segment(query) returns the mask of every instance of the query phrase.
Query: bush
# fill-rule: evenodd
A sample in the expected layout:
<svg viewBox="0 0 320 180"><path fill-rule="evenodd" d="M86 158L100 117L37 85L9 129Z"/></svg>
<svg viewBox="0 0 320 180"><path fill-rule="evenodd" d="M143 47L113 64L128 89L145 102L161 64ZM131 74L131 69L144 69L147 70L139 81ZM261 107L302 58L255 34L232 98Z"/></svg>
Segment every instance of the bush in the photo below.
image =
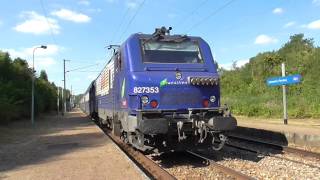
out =
<svg viewBox="0 0 320 180"><path fill-rule="evenodd" d="M229 70L219 69L221 76L221 89L222 103L228 104L234 114L249 116L277 117L282 116L283 111L282 96L282 87L267 87L265 82L268 77L281 76L280 69L281 63L285 61L287 74L301 74L303 78L301 84L288 86L287 90L288 115L291 117L300 118L311 117L315 118L320 117L320 80L319 82L320 73L319 69L320 65L320 48L313 45L313 40L304 38L303 34L298 34L290 37L289 41L283 47L276 51L260 53L254 57L250 58L250 62L240 68L236 68Z"/></svg>
<svg viewBox="0 0 320 180"><path fill-rule="evenodd" d="M4 53L0 51L0 124L6 124L13 120L23 118L30 117L31 101L31 85L33 74L26 61L19 58L12 60L8 53ZM54 84L49 82L45 71L41 71L40 77L35 77L35 110L36 114L49 111L55 109L55 107L57 96L57 88Z"/></svg>

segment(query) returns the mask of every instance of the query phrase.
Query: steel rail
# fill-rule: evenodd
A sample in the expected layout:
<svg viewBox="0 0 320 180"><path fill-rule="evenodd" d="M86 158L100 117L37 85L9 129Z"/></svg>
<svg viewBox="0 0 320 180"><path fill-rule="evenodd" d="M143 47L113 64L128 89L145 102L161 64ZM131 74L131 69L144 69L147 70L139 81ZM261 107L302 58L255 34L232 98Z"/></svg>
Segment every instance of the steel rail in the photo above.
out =
<svg viewBox="0 0 320 180"><path fill-rule="evenodd" d="M119 137L112 134L111 130L105 129L106 128L101 128L103 131L117 146L132 160L150 177L153 179L166 180L175 180L176 178L161 167L156 163L144 155L144 154L130 146L122 141Z"/></svg>
<svg viewBox="0 0 320 180"><path fill-rule="evenodd" d="M214 166L221 171L226 174L230 175L239 180L254 180L255 178L248 176L242 173L228 167L224 166L220 164L219 164L213 160L191 151L186 151L190 154L197 157L205 160L209 163Z"/></svg>
<svg viewBox="0 0 320 180"><path fill-rule="evenodd" d="M285 153L293 153L304 156L312 157L318 159L320 159L320 153L313 152L305 150L285 146L269 142L264 142L260 140L255 139L246 137L229 135L228 138L231 139L236 139L253 143L258 144L265 145L277 150L281 150Z"/></svg>
<svg viewBox="0 0 320 180"><path fill-rule="evenodd" d="M245 151L246 151L257 154L258 155L260 155L266 157L266 156L273 157L278 159L282 159L288 161L289 161L300 164L308 166L314 168L320 168L320 167L310 164L309 164L295 160L283 157L280 157L270 153L266 153L260 152L260 151L245 147L227 143L227 144L224 145L227 146L238 149Z"/></svg>

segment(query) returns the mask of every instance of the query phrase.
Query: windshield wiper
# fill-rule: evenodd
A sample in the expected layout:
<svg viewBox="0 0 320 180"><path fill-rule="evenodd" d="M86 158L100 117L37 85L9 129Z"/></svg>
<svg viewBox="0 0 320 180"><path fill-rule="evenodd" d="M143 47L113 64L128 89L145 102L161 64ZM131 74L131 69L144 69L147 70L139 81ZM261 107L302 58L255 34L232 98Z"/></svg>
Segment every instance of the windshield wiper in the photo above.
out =
<svg viewBox="0 0 320 180"><path fill-rule="evenodd" d="M178 43L182 42L186 40L189 40L189 37L186 35L181 35L183 36L179 35L181 36L174 38L169 38L161 39L161 41L170 42L174 42Z"/></svg>

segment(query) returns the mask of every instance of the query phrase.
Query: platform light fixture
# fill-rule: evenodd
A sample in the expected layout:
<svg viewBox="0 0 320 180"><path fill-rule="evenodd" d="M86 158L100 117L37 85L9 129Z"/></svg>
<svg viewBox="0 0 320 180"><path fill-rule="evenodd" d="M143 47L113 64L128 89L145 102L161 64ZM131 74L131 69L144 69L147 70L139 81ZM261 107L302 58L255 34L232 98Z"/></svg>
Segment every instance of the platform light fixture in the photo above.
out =
<svg viewBox="0 0 320 180"><path fill-rule="evenodd" d="M36 47L33 49L33 57L32 72L32 98L31 113L31 123L33 126L34 122L34 83L35 77L34 72L35 74L34 63L34 55L36 50L41 48L42 49L47 49L47 46L43 45Z"/></svg>

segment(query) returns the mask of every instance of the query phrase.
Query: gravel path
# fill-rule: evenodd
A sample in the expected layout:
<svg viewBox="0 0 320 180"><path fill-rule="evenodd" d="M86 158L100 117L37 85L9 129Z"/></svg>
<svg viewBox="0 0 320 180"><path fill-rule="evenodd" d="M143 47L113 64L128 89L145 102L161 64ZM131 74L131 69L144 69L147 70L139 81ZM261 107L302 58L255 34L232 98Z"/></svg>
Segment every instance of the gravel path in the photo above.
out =
<svg viewBox="0 0 320 180"><path fill-rule="evenodd" d="M128 179L144 179L140 172L116 147L116 146L98 127L80 112L69 113L65 119L58 119L54 116L39 118L34 127L23 123L18 123L13 126L0 128L0 179L28 179L32 180L53 179Z"/></svg>

